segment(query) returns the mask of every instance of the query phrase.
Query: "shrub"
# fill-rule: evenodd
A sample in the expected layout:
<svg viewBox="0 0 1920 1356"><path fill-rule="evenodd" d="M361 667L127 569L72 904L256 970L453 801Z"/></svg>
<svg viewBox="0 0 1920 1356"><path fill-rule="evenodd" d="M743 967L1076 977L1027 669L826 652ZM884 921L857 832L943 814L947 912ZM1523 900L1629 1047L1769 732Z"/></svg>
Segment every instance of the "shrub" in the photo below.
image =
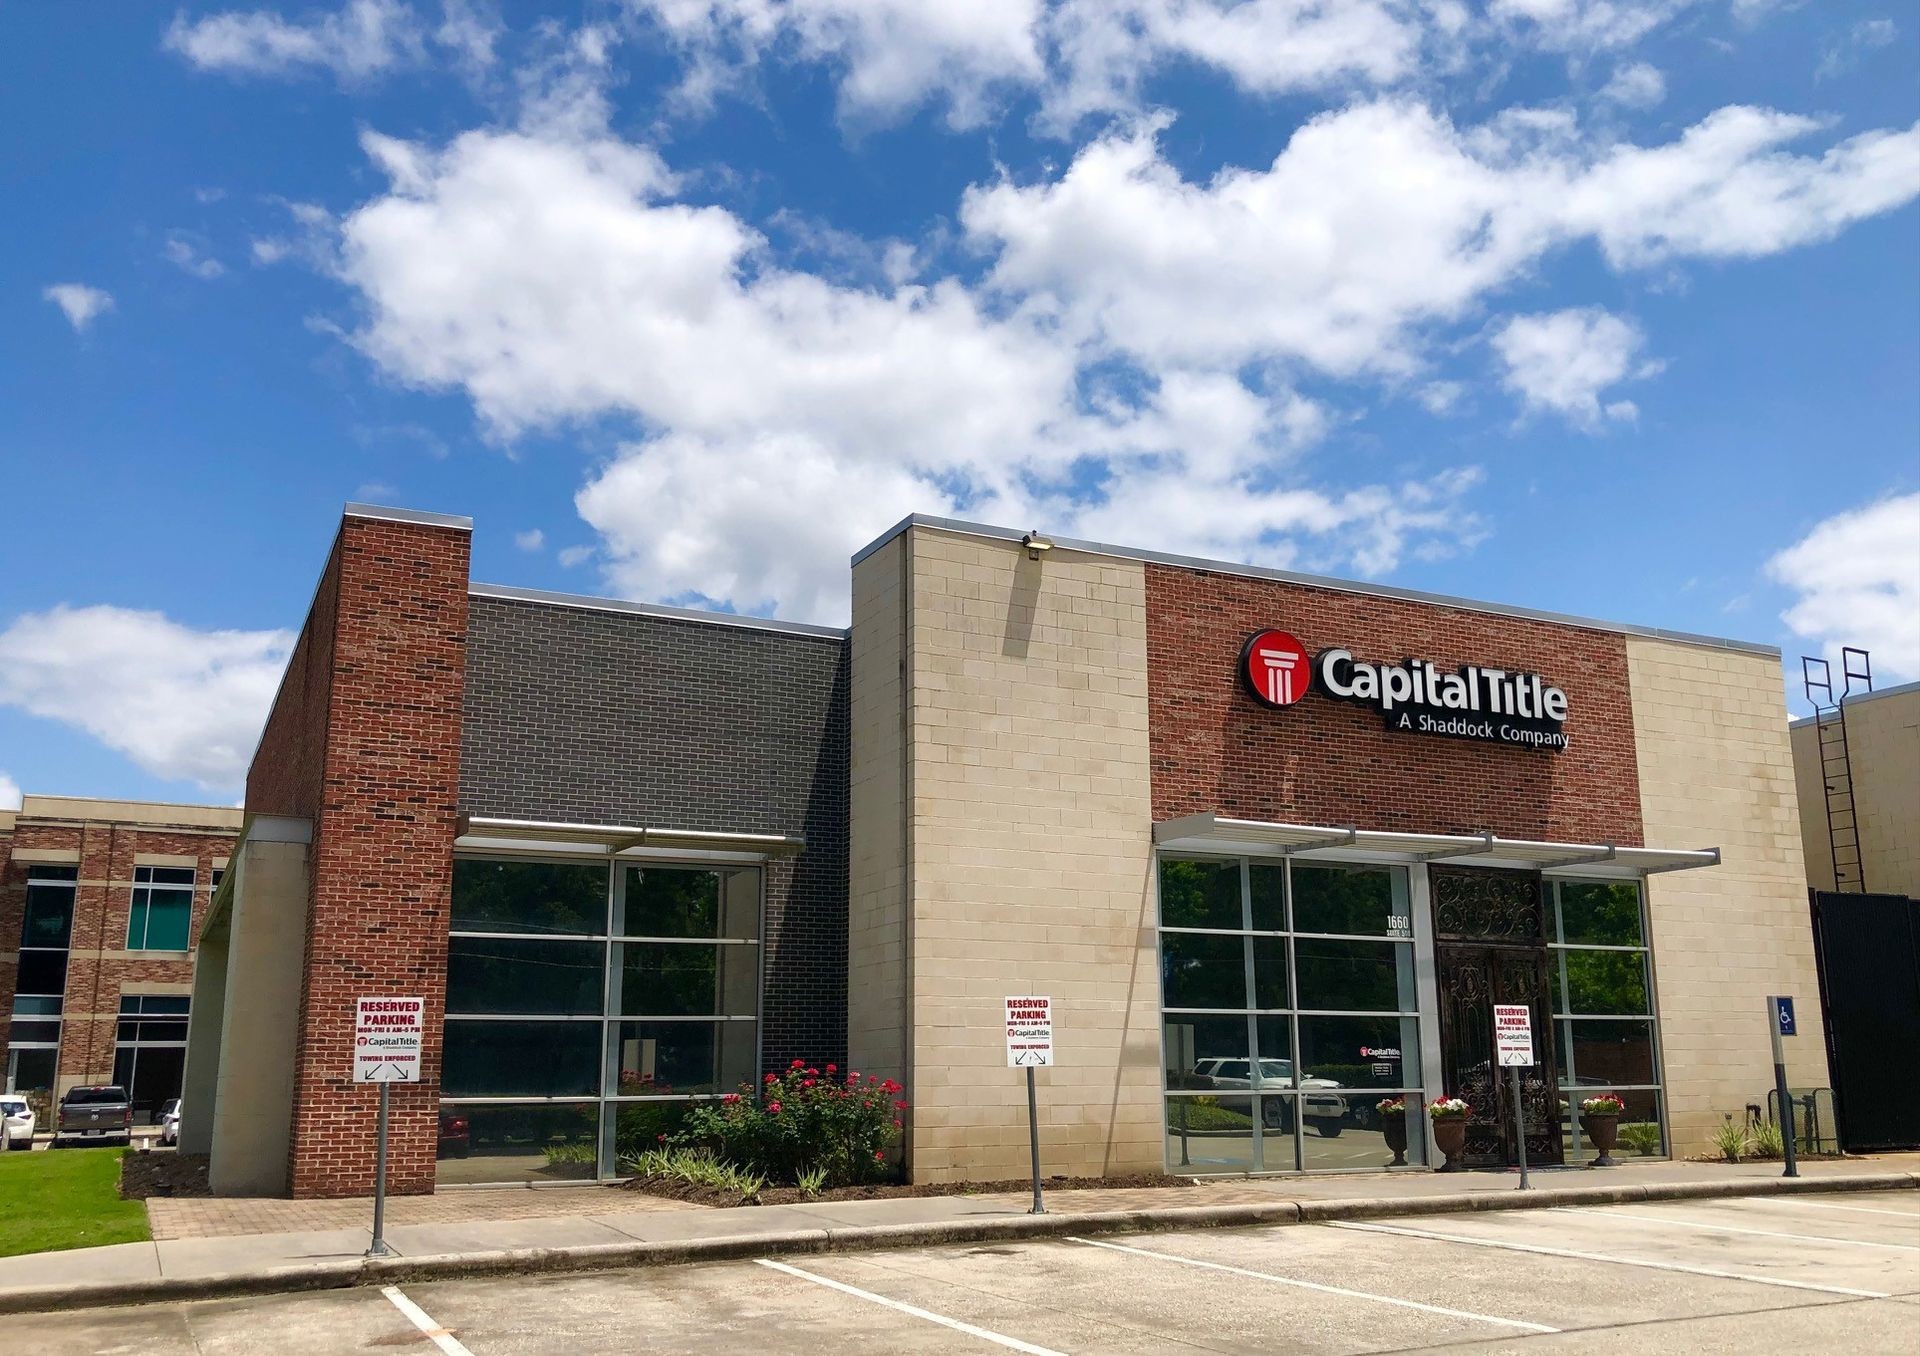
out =
<svg viewBox="0 0 1920 1356"><path fill-rule="evenodd" d="M551 1168L566 1165L597 1164L597 1147L591 1142L548 1143L544 1148L547 1166Z"/></svg>
<svg viewBox="0 0 1920 1356"><path fill-rule="evenodd" d="M1750 1150L1753 1157L1764 1160L1783 1158L1785 1149L1782 1128L1776 1121L1757 1121L1752 1127L1749 1138Z"/></svg>
<svg viewBox="0 0 1920 1356"><path fill-rule="evenodd" d="M1661 1149L1661 1134L1658 1124L1643 1122L1635 1122L1620 1127L1619 1140L1623 1146L1641 1156L1655 1155Z"/></svg>
<svg viewBox="0 0 1920 1356"><path fill-rule="evenodd" d="M828 1172L824 1167L816 1166L801 1171L796 1176L796 1184L803 1196L810 1198L817 1197L825 1187Z"/></svg>
<svg viewBox="0 0 1920 1356"><path fill-rule="evenodd" d="M843 1077L832 1064L822 1071L796 1059L783 1074L768 1073L759 1090L747 1086L717 1102L698 1103L668 1142L677 1148L702 1148L777 1181L795 1184L808 1169L823 1169L827 1186L853 1185L875 1180L889 1173L887 1151L900 1137L901 1117L908 1107L898 1083L849 1070Z"/></svg>
<svg viewBox="0 0 1920 1356"><path fill-rule="evenodd" d="M1735 1123L1730 1118L1714 1135L1714 1144L1728 1163L1738 1162L1749 1146L1749 1138L1745 1127Z"/></svg>
<svg viewBox="0 0 1920 1356"><path fill-rule="evenodd" d="M701 1149L650 1149L622 1158L622 1166L633 1175L642 1178L676 1180L735 1195L743 1202L755 1199L767 1182L763 1175L742 1169Z"/></svg>

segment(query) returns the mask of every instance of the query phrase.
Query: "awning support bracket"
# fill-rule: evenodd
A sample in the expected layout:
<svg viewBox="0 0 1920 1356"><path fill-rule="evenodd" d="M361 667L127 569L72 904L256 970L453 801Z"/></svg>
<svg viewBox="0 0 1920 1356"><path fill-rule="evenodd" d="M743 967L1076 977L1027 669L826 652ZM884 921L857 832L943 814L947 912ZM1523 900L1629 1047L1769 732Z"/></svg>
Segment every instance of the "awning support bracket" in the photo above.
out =
<svg viewBox="0 0 1920 1356"><path fill-rule="evenodd" d="M1414 854L1414 861L1426 862L1457 857L1481 855L1491 850L1496 840L1494 835L1490 833L1477 834L1478 841L1470 846L1464 845Z"/></svg>
<svg viewBox="0 0 1920 1356"><path fill-rule="evenodd" d="M1617 847L1613 844L1608 844L1596 851L1572 855L1555 861L1537 863L1537 869L1544 871L1554 871L1577 865L1611 861L1617 857Z"/></svg>
<svg viewBox="0 0 1920 1356"><path fill-rule="evenodd" d="M1358 832L1357 827L1348 827L1326 837L1287 846L1281 852L1281 856L1290 856L1313 850L1351 846L1357 840Z"/></svg>
<svg viewBox="0 0 1920 1356"><path fill-rule="evenodd" d="M1701 864L1695 863L1675 863L1673 864L1641 868L1640 873L1643 877L1678 870L1693 869ZM1717 846L1697 850L1712 854L1712 866L1718 866L1722 863L1721 850Z"/></svg>

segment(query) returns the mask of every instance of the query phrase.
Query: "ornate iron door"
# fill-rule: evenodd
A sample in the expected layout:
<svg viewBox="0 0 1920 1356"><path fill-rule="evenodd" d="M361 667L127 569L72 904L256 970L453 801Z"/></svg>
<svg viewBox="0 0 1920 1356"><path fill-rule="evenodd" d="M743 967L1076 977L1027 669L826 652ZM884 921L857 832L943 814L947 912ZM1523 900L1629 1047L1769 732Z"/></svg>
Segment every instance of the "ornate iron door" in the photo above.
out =
<svg viewBox="0 0 1920 1356"><path fill-rule="evenodd" d="M1492 1008L1496 1004L1525 1003L1532 1011L1536 1065L1522 1071L1521 1092L1529 1163L1558 1164L1564 1160L1540 880L1529 872L1430 867L1434 903L1443 1072L1447 1092L1465 1098L1474 1109L1468 1125L1465 1159L1470 1166L1505 1166L1517 1162L1510 1075L1494 1065Z"/></svg>

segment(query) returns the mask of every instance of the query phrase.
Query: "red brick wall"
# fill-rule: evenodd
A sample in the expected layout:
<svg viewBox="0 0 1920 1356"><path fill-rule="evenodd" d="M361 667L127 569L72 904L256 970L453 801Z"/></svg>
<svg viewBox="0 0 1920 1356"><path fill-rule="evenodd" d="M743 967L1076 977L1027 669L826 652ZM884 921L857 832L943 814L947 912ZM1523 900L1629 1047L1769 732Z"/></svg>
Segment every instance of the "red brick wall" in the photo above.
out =
<svg viewBox="0 0 1920 1356"><path fill-rule="evenodd" d="M316 820L319 814L326 747L328 705L332 676L341 543L337 538L325 567L307 619L291 656L247 776L245 803L249 812Z"/></svg>
<svg viewBox="0 0 1920 1356"><path fill-rule="evenodd" d="M1503 836L1640 845L1642 829L1624 638L1603 631L1148 563L1146 573L1152 787L1155 821L1209 810L1231 817L1423 832L1493 832ZM1466 663L1537 672L1569 694L1568 749L1555 752L1387 731L1377 710L1314 693L1279 711L1256 703L1237 677L1245 638L1265 626L1289 630L1312 652L1337 645L1372 663L1427 658L1445 672Z"/></svg>
<svg viewBox="0 0 1920 1356"><path fill-rule="evenodd" d="M192 953L125 954L136 853L195 858L196 882L189 946L196 946L209 902L213 861L230 856L234 835L217 831L192 832L92 821L81 824L28 822L17 827L13 845L20 849L75 851L80 853L57 1076L77 1083L111 1077L120 997L130 985L190 985L193 971ZM8 862L0 876L0 933L18 947L29 864ZM16 965L0 966L0 1012L10 1011L17 981Z"/></svg>
<svg viewBox="0 0 1920 1356"><path fill-rule="evenodd" d="M0 1015L10 1014L16 989L18 964L14 956L22 934L24 914L26 866L12 863L13 831L9 824L0 824Z"/></svg>
<svg viewBox="0 0 1920 1356"><path fill-rule="evenodd" d="M308 627L331 615L331 678L305 680L307 701L325 689L325 720L305 711L287 716L303 732L284 755L289 769L310 766L314 730L323 731L323 776L313 851L306 979L301 1001L289 1186L295 1197L362 1195L372 1191L377 1090L349 1081L355 998L379 994L423 996L427 1005L422 1084L393 1089L390 1191L431 1192L434 1180L439 1072L466 641L469 533L449 528L348 517L335 548L332 609L317 606ZM261 770L262 794L300 793L296 779Z"/></svg>

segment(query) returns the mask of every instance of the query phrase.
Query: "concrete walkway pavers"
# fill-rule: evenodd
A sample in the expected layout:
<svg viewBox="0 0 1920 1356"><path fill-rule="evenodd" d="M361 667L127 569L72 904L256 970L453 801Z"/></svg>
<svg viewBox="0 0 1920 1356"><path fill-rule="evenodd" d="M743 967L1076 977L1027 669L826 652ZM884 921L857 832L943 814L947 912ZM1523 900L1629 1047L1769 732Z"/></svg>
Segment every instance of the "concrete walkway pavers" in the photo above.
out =
<svg viewBox="0 0 1920 1356"><path fill-rule="evenodd" d="M603 1212L390 1224L387 1238L397 1257L366 1260L367 1226L177 1239L0 1259L0 1314L468 1276L596 1269L731 1257L1172 1228L1185 1229L1631 1201L1920 1187L1920 1154L1803 1164L1803 1178L1785 1181L1777 1164L1653 1163L1536 1174L1534 1191L1519 1193L1516 1174L1377 1174L1244 1180L1179 1189L1100 1189L1049 1193L1047 1216L1031 1216L1026 1193L819 1202L734 1209L687 1208L632 1192L599 1190L578 1200ZM328 1202L329 1216L337 1220L340 1202Z"/></svg>

